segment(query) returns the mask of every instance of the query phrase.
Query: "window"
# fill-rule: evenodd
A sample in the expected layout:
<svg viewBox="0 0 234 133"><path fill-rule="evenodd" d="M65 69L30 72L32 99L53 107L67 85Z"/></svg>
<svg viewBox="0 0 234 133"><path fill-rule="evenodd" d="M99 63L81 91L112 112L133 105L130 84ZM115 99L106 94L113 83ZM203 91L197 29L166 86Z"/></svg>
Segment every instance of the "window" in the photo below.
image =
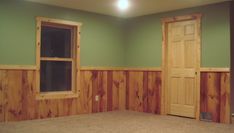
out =
<svg viewBox="0 0 234 133"><path fill-rule="evenodd" d="M36 76L37 92L37 98L41 99L60 98L64 98L77 97L78 95L79 85L78 81L80 71L79 70L79 61L80 63L79 54L79 32L81 24L80 23L62 20L46 18L41 17L37 17L37 60L37 72Z"/></svg>

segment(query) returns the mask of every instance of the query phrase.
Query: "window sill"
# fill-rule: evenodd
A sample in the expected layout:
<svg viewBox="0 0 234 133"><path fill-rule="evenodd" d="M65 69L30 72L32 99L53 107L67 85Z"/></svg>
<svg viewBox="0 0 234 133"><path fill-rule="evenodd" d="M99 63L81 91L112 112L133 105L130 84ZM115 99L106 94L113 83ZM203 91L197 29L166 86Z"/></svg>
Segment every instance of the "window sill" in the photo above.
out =
<svg viewBox="0 0 234 133"><path fill-rule="evenodd" d="M62 92L42 92L36 95L36 100L40 100L51 99L59 99L74 98L78 98L78 93L75 93L71 91L66 91Z"/></svg>

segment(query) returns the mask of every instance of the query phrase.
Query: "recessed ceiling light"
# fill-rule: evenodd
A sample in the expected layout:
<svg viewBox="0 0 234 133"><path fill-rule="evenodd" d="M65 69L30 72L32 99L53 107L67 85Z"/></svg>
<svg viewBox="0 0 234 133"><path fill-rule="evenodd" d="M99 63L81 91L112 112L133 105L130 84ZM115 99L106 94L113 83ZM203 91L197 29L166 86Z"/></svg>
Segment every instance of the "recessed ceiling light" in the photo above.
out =
<svg viewBox="0 0 234 133"><path fill-rule="evenodd" d="M129 6L129 1L127 0L119 0L117 4L118 8L121 10L126 10Z"/></svg>

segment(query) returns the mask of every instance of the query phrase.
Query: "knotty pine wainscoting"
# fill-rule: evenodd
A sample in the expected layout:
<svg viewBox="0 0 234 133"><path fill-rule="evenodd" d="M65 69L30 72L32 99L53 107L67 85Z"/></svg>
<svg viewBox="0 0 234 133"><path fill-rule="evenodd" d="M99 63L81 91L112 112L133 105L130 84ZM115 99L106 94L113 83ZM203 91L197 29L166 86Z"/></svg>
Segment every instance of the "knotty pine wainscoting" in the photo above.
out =
<svg viewBox="0 0 234 133"><path fill-rule="evenodd" d="M230 109L231 103L230 105L231 96L230 89L231 91L230 84L230 73L229 69L225 68L217 69L209 69L203 68L205 69L201 69L201 78L200 85L201 83L200 98L200 111L203 112L207 112L212 114L212 121L214 122L227 123L231 123L231 107Z"/></svg>
<svg viewBox="0 0 234 133"><path fill-rule="evenodd" d="M0 66L0 121L16 121L47 118L63 116L75 115L79 114L103 112L117 110L130 110L149 113L160 114L163 107L162 96L162 77L161 68L111 68L85 67L81 68L80 79L81 81L80 94L78 98L55 99L36 99L35 66ZM208 112L212 114L213 122L230 123L230 74L229 69L223 68L218 69L208 68L201 68L201 95L200 104L201 112Z"/></svg>

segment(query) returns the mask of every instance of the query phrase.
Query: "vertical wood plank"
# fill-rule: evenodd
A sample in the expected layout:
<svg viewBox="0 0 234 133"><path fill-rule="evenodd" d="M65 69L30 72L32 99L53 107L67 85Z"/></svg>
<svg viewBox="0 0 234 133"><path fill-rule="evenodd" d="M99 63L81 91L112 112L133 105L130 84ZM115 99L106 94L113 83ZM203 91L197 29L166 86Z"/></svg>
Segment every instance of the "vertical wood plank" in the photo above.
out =
<svg viewBox="0 0 234 133"><path fill-rule="evenodd" d="M130 100L129 87L129 71L127 71L125 72L126 78L126 108L125 106L126 110L130 110L129 105L129 100L130 102L129 98Z"/></svg>
<svg viewBox="0 0 234 133"><path fill-rule="evenodd" d="M77 115L78 113L78 104L77 99L79 98L71 98L73 99L68 99L67 101L69 109L69 115Z"/></svg>
<svg viewBox="0 0 234 133"><path fill-rule="evenodd" d="M219 116L220 112L220 73L209 73L208 80L208 85L207 83L208 87L208 111L212 113L212 118L214 122L219 122L220 120Z"/></svg>
<svg viewBox="0 0 234 133"><path fill-rule="evenodd" d="M46 104L47 100L40 100L38 103L38 118L40 119L47 118L48 114L49 116L51 115L47 113L49 112L47 106L46 108Z"/></svg>
<svg viewBox="0 0 234 133"><path fill-rule="evenodd" d="M77 113L77 99L71 98L69 99L59 99L57 100L58 104L58 116L65 116L76 115Z"/></svg>
<svg viewBox="0 0 234 133"><path fill-rule="evenodd" d="M161 72L148 72L148 112L151 113L160 114L160 110L162 109L160 109L161 97Z"/></svg>
<svg viewBox="0 0 234 133"><path fill-rule="evenodd" d="M221 90L220 107L220 122L223 123L231 123L231 110L230 105L231 107L230 101L231 97L230 99L230 74L228 73L222 73L221 76Z"/></svg>
<svg viewBox="0 0 234 133"><path fill-rule="evenodd" d="M114 87L118 88L118 110L125 110L126 108L126 81L125 72L118 71L117 73L117 71L113 73L113 75Z"/></svg>
<svg viewBox="0 0 234 133"><path fill-rule="evenodd" d="M112 90L113 105L112 109L115 110L125 110L126 104L126 80L125 73L120 71L113 71L113 77L112 88L113 92Z"/></svg>
<svg viewBox="0 0 234 133"><path fill-rule="evenodd" d="M35 99L36 95L35 80L35 71L22 71L22 104L23 102L22 107L23 119L25 120L29 120L36 119L37 117L37 103Z"/></svg>
<svg viewBox="0 0 234 133"><path fill-rule="evenodd" d="M6 80L6 71L4 70L0 70L0 122L6 121L5 120L5 93L4 89L6 85L5 78Z"/></svg>
<svg viewBox="0 0 234 133"><path fill-rule="evenodd" d="M81 71L80 76L80 81L81 79L80 85L81 83L80 91L80 95L77 101L78 105L78 113L80 114L87 113L91 113L92 111L92 83L93 85L92 80L93 80L92 73L91 71Z"/></svg>
<svg viewBox="0 0 234 133"><path fill-rule="evenodd" d="M107 80L107 109L108 111L112 111L113 109L113 99L115 99L113 93L113 86L112 88L113 80L113 75L112 71L108 71Z"/></svg>
<svg viewBox="0 0 234 133"><path fill-rule="evenodd" d="M129 72L129 109L135 111L143 112L143 72Z"/></svg>
<svg viewBox="0 0 234 133"><path fill-rule="evenodd" d="M99 83L98 88L98 94L100 97L99 104L99 108L100 112L106 112L107 110L107 71L101 71L103 72L99 73L98 78Z"/></svg>
<svg viewBox="0 0 234 133"><path fill-rule="evenodd" d="M58 100L58 116L67 116L69 111L68 112L68 107L67 100L61 99L62 100Z"/></svg>
<svg viewBox="0 0 234 133"><path fill-rule="evenodd" d="M202 85L200 86L202 87L201 90L202 90L201 93L207 93L205 94L201 94L202 98L203 97L201 101L201 110L207 112L211 113L212 115L212 121L215 122L220 122L220 73L216 73L212 72L213 73L203 73L202 76L203 74L202 78L206 78L201 80ZM203 100L205 101L202 101Z"/></svg>
<svg viewBox="0 0 234 133"><path fill-rule="evenodd" d="M112 103L113 107L111 108L114 110L118 110L119 108L119 89L120 85L119 87L120 83L119 78L119 74L120 73L116 72L112 75L114 76L112 87L113 88L112 91L112 100L113 98Z"/></svg>
<svg viewBox="0 0 234 133"><path fill-rule="evenodd" d="M97 90L98 86L98 71L92 71L92 113L96 113L99 112L99 104L97 100L96 102L96 98L98 95L98 88Z"/></svg>
<svg viewBox="0 0 234 133"><path fill-rule="evenodd" d="M49 118L58 117L59 115L59 109L58 111L59 107L59 101L58 99L55 99L51 100L41 100L39 103L39 115L40 117L38 118Z"/></svg>
<svg viewBox="0 0 234 133"><path fill-rule="evenodd" d="M161 93L162 87L161 89L162 81L162 76L161 72L156 72L156 78L155 76L156 80L155 78L156 85L155 89L156 87L156 95L155 93L156 97L156 107L155 112L156 114L160 114L161 112Z"/></svg>
<svg viewBox="0 0 234 133"><path fill-rule="evenodd" d="M148 112L148 72L143 72L143 112Z"/></svg>
<svg viewBox="0 0 234 133"><path fill-rule="evenodd" d="M201 73L201 80L200 89L201 87L200 96L201 96L200 99L200 112L207 112L208 102L208 94L207 96L208 92L206 91L208 91L207 87L207 83L208 75L207 73Z"/></svg>
<svg viewBox="0 0 234 133"><path fill-rule="evenodd" d="M77 115L78 113L78 101L76 101L80 99L77 98L71 98L73 99L68 99L66 100L66 104L68 104L68 115Z"/></svg>
<svg viewBox="0 0 234 133"><path fill-rule="evenodd" d="M7 72L8 77L7 75L8 84L6 90L8 101L6 107L7 105L7 120L5 121L17 121L22 120L23 117L22 112L22 71L11 70Z"/></svg>
<svg viewBox="0 0 234 133"><path fill-rule="evenodd" d="M107 72L105 71L93 71L92 79L93 81L93 85L92 83L93 89L92 87L93 91L93 101L92 112L96 113L97 112L103 112L107 111ZM98 101L96 101L96 96L100 97L99 98Z"/></svg>

